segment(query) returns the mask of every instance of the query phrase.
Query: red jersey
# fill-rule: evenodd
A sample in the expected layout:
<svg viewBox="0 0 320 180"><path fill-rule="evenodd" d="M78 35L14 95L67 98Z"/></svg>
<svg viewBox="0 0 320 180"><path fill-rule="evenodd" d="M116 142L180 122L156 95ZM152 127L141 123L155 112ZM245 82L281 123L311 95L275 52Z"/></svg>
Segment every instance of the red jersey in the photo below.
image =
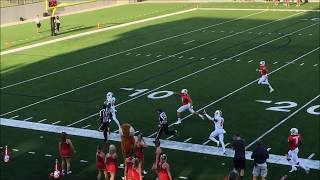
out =
<svg viewBox="0 0 320 180"><path fill-rule="evenodd" d="M185 105L189 103L189 95L187 94L182 94L181 92L180 97L181 95L182 105Z"/></svg>
<svg viewBox="0 0 320 180"><path fill-rule="evenodd" d="M65 142L61 142L60 147L60 153L61 157L66 158L72 157L71 156L71 148L70 144L66 141Z"/></svg>
<svg viewBox="0 0 320 180"><path fill-rule="evenodd" d="M106 168L104 162L104 158L100 156L100 153L97 153L96 156L96 165L97 169L102 170L104 170Z"/></svg>
<svg viewBox="0 0 320 180"><path fill-rule="evenodd" d="M107 172L112 173L116 173L117 166L116 165L115 159L110 156L108 157L107 158L107 163L106 168Z"/></svg>
<svg viewBox="0 0 320 180"><path fill-rule="evenodd" d="M261 75L267 75L267 70L265 65L260 65L260 71Z"/></svg>
<svg viewBox="0 0 320 180"><path fill-rule="evenodd" d="M169 180L169 176L168 173L166 169L161 166L163 165L160 165L159 178L159 180Z"/></svg>
<svg viewBox="0 0 320 180"><path fill-rule="evenodd" d="M288 137L289 149L290 150L294 150L299 147L299 146L301 143L301 135L299 134L297 135L291 135Z"/></svg>

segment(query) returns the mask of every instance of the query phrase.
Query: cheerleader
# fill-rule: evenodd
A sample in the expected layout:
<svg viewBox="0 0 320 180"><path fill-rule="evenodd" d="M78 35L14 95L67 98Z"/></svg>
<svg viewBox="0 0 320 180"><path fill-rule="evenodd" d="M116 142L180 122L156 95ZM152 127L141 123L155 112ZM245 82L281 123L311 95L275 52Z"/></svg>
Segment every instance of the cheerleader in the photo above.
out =
<svg viewBox="0 0 320 180"><path fill-rule="evenodd" d="M107 173L110 174L110 180L114 180L115 178L117 168L116 161L117 157L116 148L112 143L109 147L109 154L108 152L105 158L106 168ZM107 176L108 178L108 175Z"/></svg>
<svg viewBox="0 0 320 180"><path fill-rule="evenodd" d="M105 180L107 179L107 175L106 168L104 161L105 157L105 152L104 154L102 145L98 145L96 155L96 166L98 170L97 180L100 180L101 179L101 175L104 175L105 179L104 177Z"/></svg>

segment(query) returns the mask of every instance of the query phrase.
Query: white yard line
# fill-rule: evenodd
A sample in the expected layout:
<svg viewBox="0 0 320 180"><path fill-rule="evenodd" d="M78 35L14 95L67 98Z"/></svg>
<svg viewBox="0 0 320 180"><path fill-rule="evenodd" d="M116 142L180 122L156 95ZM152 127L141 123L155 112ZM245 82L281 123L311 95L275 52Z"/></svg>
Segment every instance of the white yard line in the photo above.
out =
<svg viewBox="0 0 320 180"><path fill-rule="evenodd" d="M312 99L305 104L301 107L288 116L278 123L271 128L256 139L248 145L247 144L246 149L250 148L253 145L258 141L260 140L271 132L278 127L284 123L300 111L311 103L319 97L320 95L318 95Z"/></svg>
<svg viewBox="0 0 320 180"><path fill-rule="evenodd" d="M14 119L20 116L18 115L12 117L9 119Z"/></svg>
<svg viewBox="0 0 320 180"><path fill-rule="evenodd" d="M92 125L87 125L80 128L84 129L90 127Z"/></svg>
<svg viewBox="0 0 320 180"><path fill-rule="evenodd" d="M91 60L89 60L84 63L79 64L65 68L42 75L16 83L5 86L0 88L0 89L4 89L18 85L28 82L46 77L52 75L72 69L85 65L102 60L121 54L126 53L130 54L128 52L148 46L161 42L179 37L196 32L200 31L203 29L205 29L217 26L224 24L242 19L248 17L262 13L264 12L258 12L260 13L255 13L240 17L232 20L224 21L223 22L211 25L201 28L190 31L176 35L172 36L162 39L155 41L139 46L112 54L106 56ZM151 54L148 54L147 57L151 56ZM291 17L292 16L288 16L287 18Z"/></svg>
<svg viewBox="0 0 320 180"><path fill-rule="evenodd" d="M187 142L191 140L193 138L189 137L191 138L188 138L182 142Z"/></svg>
<svg viewBox="0 0 320 180"><path fill-rule="evenodd" d="M237 57L251 51L256 49L267 44L269 44L280 39L288 36L297 32L313 26L319 23L315 23L311 25L310 25L293 32L289 34L284 35L275 39L269 41L242 52L229 58L226 58L219 62L204 68L192 73L180 78L163 85L158 87L154 89L141 94L118 104L115 106L117 107L143 96L154 91L181 80L189 77L196 74L201 72L205 70L232 59L232 58ZM97 115L99 113L95 113L86 117L67 125L68 126L72 126L76 124L91 118ZM251 28L234 34L229 36L233 36L240 33L243 33L250 30L250 29L254 29L273 22L270 22L268 23ZM185 52L198 48L200 46L196 46L196 47L189 49L173 55L174 56L176 56ZM200 45L201 47L211 43L215 41L217 41L222 38L219 39ZM222 37L225 38L228 36L224 36L226 37Z"/></svg>
<svg viewBox="0 0 320 180"><path fill-rule="evenodd" d="M32 119L34 117L31 117L24 119L24 121L27 121Z"/></svg>
<svg viewBox="0 0 320 180"><path fill-rule="evenodd" d="M38 123L40 123L46 121L48 119L41 119L43 120L39 120Z"/></svg>
<svg viewBox="0 0 320 180"><path fill-rule="evenodd" d="M57 121L53 123L51 124L54 125L60 123L62 121Z"/></svg>
<svg viewBox="0 0 320 180"><path fill-rule="evenodd" d="M182 44L186 44L184 45L191 43L195 41L196 40L192 40L188 41Z"/></svg>
<svg viewBox="0 0 320 180"><path fill-rule="evenodd" d="M22 51L29 49L46 45L50 44L67 40L81 37L94 34L96 33L103 32L116 29L133 25L147 22L168 17L182 14L194 11L197 10L194 8L192 9L190 9L172 13L167 14L149 18L131 22L113 26L105 28L99 29L93 31L85 32L68 36L56 39L29 45L22 47L4 51L1 52L0 55L4 55Z"/></svg>
<svg viewBox="0 0 320 180"><path fill-rule="evenodd" d="M36 130L40 131L56 133L67 132L68 134L76 136L93 138L100 139L104 139L103 133L93 130L77 128L62 126L30 122L0 118L0 125L19 128ZM161 147L164 148L189 152L219 156L233 158L234 154L233 150L229 148L226 148L227 152L225 156L221 151L221 148L211 146L174 141L166 140L161 140ZM270 154L269 156L268 163L280 164L281 165L288 165L288 161L287 161L285 156L279 155ZM300 158L299 160L310 168L313 169L320 170L319 160L306 159ZM114 141L120 142L120 138L119 134L110 133L109 140ZM145 137L144 140L148 146L154 146L154 139ZM246 151L246 159L251 161L251 157L252 151ZM46 155L52 157L50 155L46 154Z"/></svg>

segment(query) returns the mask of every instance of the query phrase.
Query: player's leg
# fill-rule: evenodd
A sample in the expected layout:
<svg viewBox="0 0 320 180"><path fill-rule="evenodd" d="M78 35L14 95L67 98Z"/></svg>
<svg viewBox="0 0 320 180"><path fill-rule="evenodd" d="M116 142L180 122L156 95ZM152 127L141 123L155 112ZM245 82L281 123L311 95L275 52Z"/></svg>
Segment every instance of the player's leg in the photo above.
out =
<svg viewBox="0 0 320 180"><path fill-rule="evenodd" d="M214 138L218 135L217 131L213 131L210 135L209 138L210 140L215 142L217 145L218 147L219 145L219 141Z"/></svg>
<svg viewBox="0 0 320 180"><path fill-rule="evenodd" d="M121 127L116 115L116 110L113 109L112 112L112 119L114 120L120 130Z"/></svg>
<svg viewBox="0 0 320 180"><path fill-rule="evenodd" d="M71 164L70 161L71 158L67 158L64 160L66 160L67 174L71 174L72 172L70 169Z"/></svg>
<svg viewBox="0 0 320 180"><path fill-rule="evenodd" d="M159 140L160 139L163 132L163 126L161 126L158 131L156 135L155 141Z"/></svg>
<svg viewBox="0 0 320 180"><path fill-rule="evenodd" d="M297 148L293 151L292 156L293 161L296 165L297 166L298 166L306 171L306 173L309 173L309 168L307 167L301 162L300 163L298 155L299 149Z"/></svg>
<svg viewBox="0 0 320 180"><path fill-rule="evenodd" d="M194 114L198 116L203 120L204 120L204 116L203 115L198 113L199 112L194 111L193 107L189 104L189 105L188 109L191 114Z"/></svg>
<svg viewBox="0 0 320 180"><path fill-rule="evenodd" d="M288 172L293 172L297 170L297 169L296 166L295 168L296 164L293 159L293 154L292 156L293 152L290 150L288 151L287 160L288 160L291 167L291 170Z"/></svg>
<svg viewBox="0 0 320 180"><path fill-rule="evenodd" d="M188 106L186 105L182 105L182 106L178 108L177 113L177 120L176 124L180 124L181 122L181 113L187 110L188 108Z"/></svg>
<svg viewBox="0 0 320 180"><path fill-rule="evenodd" d="M166 135L175 135L176 133L176 131L170 131L168 125L169 124L164 124L163 127L164 131Z"/></svg>
<svg viewBox="0 0 320 180"><path fill-rule="evenodd" d="M99 169L98 170L97 180L100 180L101 178L102 171Z"/></svg>
<svg viewBox="0 0 320 180"><path fill-rule="evenodd" d="M61 166L62 172L65 173L66 171L65 164L66 166L65 160L66 159L62 157Z"/></svg>
<svg viewBox="0 0 320 180"><path fill-rule="evenodd" d="M219 138L220 143L222 147L223 153L227 152L226 151L224 141L224 134L220 132L218 136Z"/></svg>

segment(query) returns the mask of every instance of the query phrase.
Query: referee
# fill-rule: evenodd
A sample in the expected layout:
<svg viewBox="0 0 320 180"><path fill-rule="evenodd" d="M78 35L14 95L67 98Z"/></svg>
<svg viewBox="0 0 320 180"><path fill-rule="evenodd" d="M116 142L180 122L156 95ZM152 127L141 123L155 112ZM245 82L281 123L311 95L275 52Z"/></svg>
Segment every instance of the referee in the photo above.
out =
<svg viewBox="0 0 320 180"><path fill-rule="evenodd" d="M110 104L107 105L103 104L102 108L99 113L99 126L98 130L101 131L103 131L104 138L106 143L108 142L109 126L110 123L112 118L112 114L110 110Z"/></svg>
<svg viewBox="0 0 320 180"><path fill-rule="evenodd" d="M174 135L178 134L178 130L170 131L168 126L166 113L162 110L160 109L156 109L156 111L159 115L159 129L156 136L155 141L158 141L160 139L163 132L167 135Z"/></svg>

